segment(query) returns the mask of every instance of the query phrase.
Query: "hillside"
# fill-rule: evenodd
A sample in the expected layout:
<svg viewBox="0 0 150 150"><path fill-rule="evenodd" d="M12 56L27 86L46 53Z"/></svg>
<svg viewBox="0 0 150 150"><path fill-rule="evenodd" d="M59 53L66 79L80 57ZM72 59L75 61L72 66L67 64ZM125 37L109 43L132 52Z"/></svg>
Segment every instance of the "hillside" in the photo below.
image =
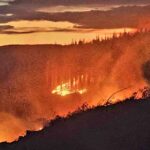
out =
<svg viewBox="0 0 150 150"><path fill-rule="evenodd" d="M134 34L129 34L125 33L119 37L115 37L112 39L106 39L101 41L97 39L89 43L85 43L81 41L77 44L63 46L59 45L30 45L6 46L0 47L0 121L1 119L0 128L0 142L5 142L3 141L11 142L26 134L26 130L34 131L38 130L43 124L43 120L52 120L56 115L63 116L74 111L85 103L86 103L90 106L103 105L108 102L106 101L114 92L126 89L114 95L108 103L114 103L129 96L133 93L149 83L150 79L149 72L150 64L149 60L150 48L150 32L138 32ZM63 83L72 85L70 90L67 87L67 92L74 89L72 82L75 80L75 89L78 90L86 89L87 92L81 95L69 95L65 97L56 94L59 93L52 94L53 89L54 90Z"/></svg>
<svg viewBox="0 0 150 150"><path fill-rule="evenodd" d="M20 139L19 142L15 142L11 144L4 143L0 145L0 150L61 150L111 150L149 150L150 144L150 125L149 127L150 121L150 103L149 99L145 100L127 100L127 101L106 107L98 107L84 112L78 113L66 119L61 118L57 119L50 124L50 126L41 131L37 132L30 133L25 137Z"/></svg>

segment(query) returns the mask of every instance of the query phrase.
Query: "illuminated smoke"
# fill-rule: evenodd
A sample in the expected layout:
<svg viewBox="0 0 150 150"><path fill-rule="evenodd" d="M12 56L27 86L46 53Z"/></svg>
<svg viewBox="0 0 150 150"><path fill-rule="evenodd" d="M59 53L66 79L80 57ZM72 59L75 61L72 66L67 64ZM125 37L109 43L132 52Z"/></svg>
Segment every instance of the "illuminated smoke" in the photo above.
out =
<svg viewBox="0 0 150 150"><path fill-rule="evenodd" d="M142 67L143 71L143 75L145 79L146 79L149 84L150 82L150 61L146 61L148 62L144 63Z"/></svg>
<svg viewBox="0 0 150 150"><path fill-rule="evenodd" d="M52 46L11 46L1 47L0 56L0 115L0 141L6 141L10 142L17 139L20 136L24 136L27 130L41 130L46 122L58 115L65 116L69 113L74 111L85 103L90 106L103 105L107 103L115 103L131 96L137 90L146 86L149 80L149 61L150 46L149 41L150 37L150 33L137 33L133 35L126 34L119 38L108 39L101 42L98 39L93 41L93 43L85 44L81 41L79 45L59 46L56 45Z"/></svg>

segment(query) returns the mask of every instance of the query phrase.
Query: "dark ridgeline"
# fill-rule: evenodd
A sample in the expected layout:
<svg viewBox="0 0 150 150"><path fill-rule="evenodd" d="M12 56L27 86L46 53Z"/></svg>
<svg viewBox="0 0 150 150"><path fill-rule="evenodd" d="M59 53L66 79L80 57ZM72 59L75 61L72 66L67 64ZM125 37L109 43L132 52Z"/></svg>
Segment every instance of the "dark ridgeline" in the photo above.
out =
<svg viewBox="0 0 150 150"><path fill-rule="evenodd" d="M106 107L98 107L82 112L76 113L66 119L62 118L58 118L50 123L48 127L41 131L37 132L28 132L26 137L22 138L18 141L10 144L4 143L0 144L0 150L101 150L149 150L150 144L150 98L138 100L134 100L134 98L132 98L120 103Z"/></svg>

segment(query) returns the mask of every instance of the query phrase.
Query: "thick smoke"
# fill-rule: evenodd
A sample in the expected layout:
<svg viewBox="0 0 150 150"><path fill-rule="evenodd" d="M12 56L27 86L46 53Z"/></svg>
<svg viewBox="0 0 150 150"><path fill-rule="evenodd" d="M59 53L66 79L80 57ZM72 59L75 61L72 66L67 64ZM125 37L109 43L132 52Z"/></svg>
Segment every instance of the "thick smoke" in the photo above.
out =
<svg viewBox="0 0 150 150"><path fill-rule="evenodd" d="M145 63L144 63L142 67L143 71L143 75L145 79L146 79L149 84L150 84L150 60L148 61Z"/></svg>
<svg viewBox="0 0 150 150"><path fill-rule="evenodd" d="M60 46L56 45L52 46L8 46L0 48L0 122L1 120L0 129L0 141L6 141L10 142L15 140L20 136L24 136L27 130L40 130L47 121L58 115L64 116L77 109L86 102L89 106L98 105L105 105L109 99L109 103L114 103L127 97L131 96L132 93L147 85L146 80L150 82L150 73L149 75L150 64L149 60L150 46L149 42L150 38L150 33L138 33L132 36L126 34L119 38L110 39L100 42L96 39L93 43L85 44L81 41L79 45ZM87 81L87 86L88 92L84 95L74 94L64 97L51 94L52 91L57 85L72 79L77 78L82 75L87 76L90 81L90 85ZM114 92L122 90L120 92L110 97ZM140 67L144 64L143 69ZM144 71L144 77L142 76Z"/></svg>

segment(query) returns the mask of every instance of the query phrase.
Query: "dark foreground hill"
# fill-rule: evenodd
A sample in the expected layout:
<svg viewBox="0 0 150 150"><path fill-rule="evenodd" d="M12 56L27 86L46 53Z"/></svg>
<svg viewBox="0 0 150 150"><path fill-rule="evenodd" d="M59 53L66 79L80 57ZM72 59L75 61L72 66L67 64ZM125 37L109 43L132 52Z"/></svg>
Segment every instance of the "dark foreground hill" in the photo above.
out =
<svg viewBox="0 0 150 150"><path fill-rule="evenodd" d="M28 133L26 137L22 138L17 142L11 144L3 143L0 146L0 150L149 150L150 148L150 100L128 100L127 101L106 107L99 107L79 113L75 114L69 118L63 119L58 119L51 123L50 126L39 132Z"/></svg>

